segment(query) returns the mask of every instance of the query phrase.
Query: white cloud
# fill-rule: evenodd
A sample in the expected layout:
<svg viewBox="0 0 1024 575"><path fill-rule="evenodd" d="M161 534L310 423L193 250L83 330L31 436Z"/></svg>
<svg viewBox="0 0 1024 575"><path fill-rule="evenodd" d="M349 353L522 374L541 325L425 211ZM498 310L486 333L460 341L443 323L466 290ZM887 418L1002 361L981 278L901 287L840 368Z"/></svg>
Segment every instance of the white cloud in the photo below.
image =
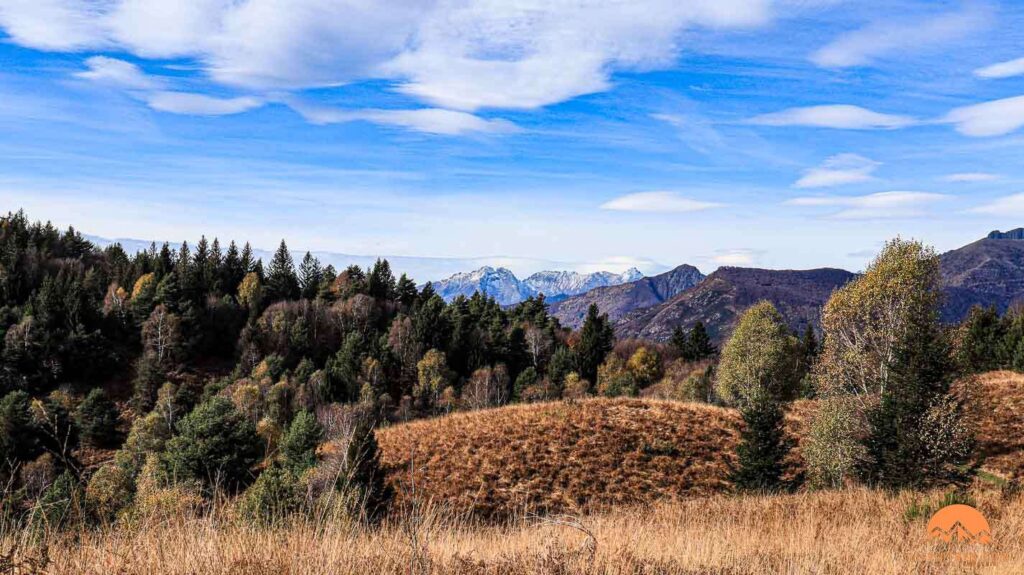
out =
<svg viewBox="0 0 1024 575"><path fill-rule="evenodd" d="M499 119L487 119L464 112L432 108L402 110L368 109L357 109L349 110L312 106L292 100L288 104L310 123L322 125L358 121L367 121L379 124L398 126L421 132L444 135L458 135L472 132L485 133L506 133L518 131L517 127L510 122Z"/></svg>
<svg viewBox="0 0 1024 575"><path fill-rule="evenodd" d="M880 163L856 154L846 153L832 156L827 159L819 167L806 170L801 178L793 185L797 188L812 188L829 187L873 180L872 173Z"/></svg>
<svg viewBox="0 0 1024 575"><path fill-rule="evenodd" d="M258 98L250 97L220 98L193 93L161 91L152 93L146 97L147 104L155 110L178 114L208 116L230 115L245 112L262 106L264 102Z"/></svg>
<svg viewBox="0 0 1024 575"><path fill-rule="evenodd" d="M1003 135L1014 131L1024 126L1024 96L1018 96L956 108L949 112L942 121L955 124L956 130L965 135L975 137L986 137Z"/></svg>
<svg viewBox="0 0 1024 575"><path fill-rule="evenodd" d="M791 108L754 117L748 121L756 125L777 126L798 126L843 129L895 129L915 124L915 119L906 116L886 114L851 105L822 105L816 106Z"/></svg>
<svg viewBox="0 0 1024 575"><path fill-rule="evenodd" d="M652 191L625 195L609 201L601 205L601 209L620 211L643 212L679 213L693 212L722 207L725 204L695 200L686 198L675 192L667 191Z"/></svg>
<svg viewBox="0 0 1024 575"><path fill-rule="evenodd" d="M1005 78L1024 74L1024 57L1012 60L998 63L974 70L975 75L981 78L994 79Z"/></svg>
<svg viewBox="0 0 1024 575"><path fill-rule="evenodd" d="M830 196L800 197L786 201L783 205L807 207L834 207L843 209L828 216L834 219L871 219L919 217L925 214L925 208L934 203L945 200L949 196L935 193L912 191L888 191L859 196Z"/></svg>
<svg viewBox="0 0 1024 575"><path fill-rule="evenodd" d="M67 0L7 0L0 5L0 26L20 45L49 50L119 49L145 58L192 58L218 83L256 90L293 90L311 87L329 87L370 78L396 82L396 89L440 107L468 111L484 108L533 108L608 89L613 71L641 70L672 66L680 52L682 32L692 28L743 28L769 23L771 0L639 0L631 2L509 2L502 0L394 0L385 7L371 0L192 0L183 3L164 0L105 0L94 2Z"/></svg>
<svg viewBox="0 0 1024 575"><path fill-rule="evenodd" d="M1024 217L1024 193L1020 193L997 199L989 203L970 209L971 213L1008 217Z"/></svg>
<svg viewBox="0 0 1024 575"><path fill-rule="evenodd" d="M67 51L103 47L110 42L100 21L104 18L105 3L95 2L76 2L69 0L6 0L0 4L0 24L10 36L12 41L20 45L43 50Z"/></svg>
<svg viewBox="0 0 1024 575"><path fill-rule="evenodd" d="M964 11L942 14L923 21L881 21L842 35L813 54L810 59L819 66L837 68L864 65L879 57L911 51L959 39L985 27L990 20L989 12L980 5L973 5Z"/></svg>
<svg viewBox="0 0 1024 575"><path fill-rule="evenodd" d="M944 181L960 183L994 181L1001 177L997 174L981 172L967 172L965 173L959 173L949 174L940 178Z"/></svg>
<svg viewBox="0 0 1024 575"><path fill-rule="evenodd" d="M761 252L755 250L745 249L735 249L731 250L720 250L716 255L711 257L711 261L719 265L726 266L750 266L757 260Z"/></svg>
<svg viewBox="0 0 1024 575"><path fill-rule="evenodd" d="M161 88L164 84L161 79L146 75L139 67L132 63L117 59L103 56L95 56L87 59L86 63L88 70L76 73L76 77L130 89L152 90Z"/></svg>

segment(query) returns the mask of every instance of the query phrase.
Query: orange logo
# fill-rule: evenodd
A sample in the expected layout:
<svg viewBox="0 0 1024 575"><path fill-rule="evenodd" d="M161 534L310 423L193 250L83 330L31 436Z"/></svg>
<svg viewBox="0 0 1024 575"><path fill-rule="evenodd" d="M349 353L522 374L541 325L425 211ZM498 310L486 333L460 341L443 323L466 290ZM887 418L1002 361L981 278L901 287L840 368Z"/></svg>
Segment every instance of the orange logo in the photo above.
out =
<svg viewBox="0 0 1024 575"><path fill-rule="evenodd" d="M989 524L983 515L976 509L967 505L955 504L944 507L934 514L928 523L927 530L929 536L948 543L963 542L987 544L991 544L991 532Z"/></svg>

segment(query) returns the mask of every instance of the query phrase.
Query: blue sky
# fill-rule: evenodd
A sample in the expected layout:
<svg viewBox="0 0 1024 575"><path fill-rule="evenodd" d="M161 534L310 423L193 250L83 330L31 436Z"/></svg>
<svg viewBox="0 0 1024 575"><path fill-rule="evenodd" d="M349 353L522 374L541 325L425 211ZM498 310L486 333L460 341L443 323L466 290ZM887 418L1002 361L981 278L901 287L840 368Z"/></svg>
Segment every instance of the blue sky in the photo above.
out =
<svg viewBox="0 0 1024 575"><path fill-rule="evenodd" d="M794 268L833 266L859 270L883 240L898 234L922 239L945 251L995 230L1024 224L1024 3L799 0L455 1L198 0L181 4L152 0L0 0L0 200L8 210L23 206L32 216L106 237L181 240L206 235L243 239L271 249L283 235L292 248L360 254L463 258L509 264L519 274L556 262L565 268L621 270L633 264L648 272L685 262L709 271L722 264Z"/></svg>

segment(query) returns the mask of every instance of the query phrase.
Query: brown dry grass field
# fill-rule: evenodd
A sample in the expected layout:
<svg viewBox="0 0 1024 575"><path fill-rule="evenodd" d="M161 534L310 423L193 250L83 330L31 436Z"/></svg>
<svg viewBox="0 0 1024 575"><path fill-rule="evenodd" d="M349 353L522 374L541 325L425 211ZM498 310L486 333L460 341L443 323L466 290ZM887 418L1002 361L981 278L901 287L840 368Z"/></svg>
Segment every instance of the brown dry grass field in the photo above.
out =
<svg viewBox="0 0 1024 575"><path fill-rule="evenodd" d="M890 494L862 489L759 497L711 496L636 508L620 508L603 514L558 520L522 518L500 525L480 525L428 510L421 520L397 519L373 531L344 523L313 524L301 523L275 529L259 529L208 518L175 521L143 527L139 531L90 534L49 541L45 573L62 574L272 575L469 574L549 575L704 574L1000 574L1024 573L1024 498L997 491L975 492L977 504L991 522L994 542L990 546L944 545L926 537L926 517L906 517L914 502L938 505L939 494ZM24 562L42 554L37 545L15 557Z"/></svg>
<svg viewBox="0 0 1024 575"><path fill-rule="evenodd" d="M992 525L994 543L989 546L944 546L926 537L927 516L941 505L942 492L894 494L858 488L768 496L729 495L728 471L740 421L734 411L710 406L656 400L618 399L514 406L392 426L378 433L385 464L398 491L400 511L374 529L350 522L301 520L286 526L259 528L236 522L230 513L188 517L101 532L55 535L28 542L25 534L0 535L0 573L179 574L366 574L377 573L528 574L993 573L1024 573L1024 494L1017 488L1024 461L1024 375L996 371L960 385L969 394L986 476L969 493ZM787 417L791 436L799 440L815 402L797 402ZM801 464L797 449L789 473L799 472Z"/></svg>

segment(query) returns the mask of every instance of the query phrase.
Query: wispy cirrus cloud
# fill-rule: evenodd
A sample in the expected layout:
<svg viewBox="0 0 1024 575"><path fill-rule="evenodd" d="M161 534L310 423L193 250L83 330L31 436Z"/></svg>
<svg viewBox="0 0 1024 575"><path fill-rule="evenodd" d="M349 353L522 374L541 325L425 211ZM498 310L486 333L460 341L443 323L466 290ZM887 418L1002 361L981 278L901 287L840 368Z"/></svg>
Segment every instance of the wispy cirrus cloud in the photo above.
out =
<svg viewBox="0 0 1024 575"><path fill-rule="evenodd" d="M820 105L816 106L789 108L781 111L759 115L748 120L750 124L769 126L794 126L824 128L864 130L885 129L897 129L915 124L916 120L908 116L880 113L856 105Z"/></svg>
<svg viewBox="0 0 1024 575"><path fill-rule="evenodd" d="M1000 179L1001 175L985 172L965 172L961 173L955 173L946 175L939 178L943 181L957 183L986 182Z"/></svg>
<svg viewBox="0 0 1024 575"><path fill-rule="evenodd" d="M989 9L984 4L972 3L962 10L919 19L906 19L897 21L881 20L840 36L814 53L810 59L821 67L838 68L865 65L876 59L909 51L915 51L963 38L986 27L992 19Z"/></svg>
<svg viewBox="0 0 1024 575"><path fill-rule="evenodd" d="M889 191L857 196L823 196L801 197L788 200L783 204L790 206L818 208L840 208L839 211L830 212L827 217L834 219L856 220L865 219L882 219L919 217L927 214L926 208L938 202L946 200L950 197L944 194L915 191Z"/></svg>
<svg viewBox="0 0 1024 575"><path fill-rule="evenodd" d="M703 201L687 198L676 192L668 191L652 191L629 194L619 197L604 203L599 207L604 210L640 212L675 213L694 212L723 207L726 205L720 203Z"/></svg>
<svg viewBox="0 0 1024 575"><path fill-rule="evenodd" d="M828 157L820 166L805 171L802 177L793 186L797 188L812 188L831 187L868 181L874 179L872 174L880 163L860 155L851 153L845 153Z"/></svg>
<svg viewBox="0 0 1024 575"><path fill-rule="evenodd" d="M997 63L974 70L974 75L981 78L992 79L998 79L1022 75L1024 75L1024 57Z"/></svg>

